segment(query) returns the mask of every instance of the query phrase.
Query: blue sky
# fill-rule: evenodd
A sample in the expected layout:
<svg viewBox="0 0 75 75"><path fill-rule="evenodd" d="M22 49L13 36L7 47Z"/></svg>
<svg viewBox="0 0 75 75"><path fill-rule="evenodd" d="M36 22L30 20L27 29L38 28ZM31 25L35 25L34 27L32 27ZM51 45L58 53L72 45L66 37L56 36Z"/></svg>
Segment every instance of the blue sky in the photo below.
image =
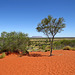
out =
<svg viewBox="0 0 75 75"><path fill-rule="evenodd" d="M40 32L41 33L37 32L36 28L38 23L42 21L41 20L49 15L51 15L55 18L63 17L65 19L66 27L65 29L64 27L64 31L61 31L63 32L57 34L56 37L75 37L75 0L0 0L0 33L4 31L9 32L13 31L20 32L28 33L30 37L33 36L45 36L44 34Z"/></svg>

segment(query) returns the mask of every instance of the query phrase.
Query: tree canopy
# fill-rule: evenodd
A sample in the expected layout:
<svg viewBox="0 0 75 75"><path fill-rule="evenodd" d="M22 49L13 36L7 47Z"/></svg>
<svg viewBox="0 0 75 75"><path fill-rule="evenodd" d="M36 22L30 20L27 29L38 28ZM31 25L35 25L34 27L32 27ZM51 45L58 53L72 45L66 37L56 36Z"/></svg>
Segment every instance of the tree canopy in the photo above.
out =
<svg viewBox="0 0 75 75"><path fill-rule="evenodd" d="M52 53L52 49L54 36L58 33L59 33L64 30L62 29L65 28L65 23L63 22L65 22L63 17L59 18L59 19L51 17L53 16L48 16L48 18L45 18L41 21L42 22L38 24L36 29L37 29L38 32L42 32L49 38L51 46L51 52L50 53ZM51 39L52 36L52 41ZM51 55L52 54L50 54L50 55Z"/></svg>
<svg viewBox="0 0 75 75"><path fill-rule="evenodd" d="M65 27L65 23L63 22L65 22L63 17L58 19L56 18L51 17L53 16L48 16L48 18L44 18L41 22L41 23L38 24L37 28L36 28L38 32L43 32L47 37L48 35L48 37L52 35L53 36L54 36L58 33L62 31L62 27L63 29Z"/></svg>

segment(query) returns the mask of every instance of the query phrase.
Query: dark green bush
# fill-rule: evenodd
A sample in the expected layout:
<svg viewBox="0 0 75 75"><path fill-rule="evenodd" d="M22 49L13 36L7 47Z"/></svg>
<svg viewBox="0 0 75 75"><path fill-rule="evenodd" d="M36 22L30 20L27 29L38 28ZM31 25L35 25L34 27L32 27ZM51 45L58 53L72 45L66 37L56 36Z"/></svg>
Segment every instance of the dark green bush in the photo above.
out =
<svg viewBox="0 0 75 75"><path fill-rule="evenodd" d="M61 40L61 44L64 44L65 46L70 45L71 41L72 40Z"/></svg>
<svg viewBox="0 0 75 75"><path fill-rule="evenodd" d="M24 48L27 48L31 43L30 42L30 38L29 40L28 35L21 32L17 33L18 32L14 32L6 33L8 32L3 32L1 33L0 42L0 49L1 51L0 52L10 52L8 51L12 52L16 52L19 53L19 51L27 50Z"/></svg>

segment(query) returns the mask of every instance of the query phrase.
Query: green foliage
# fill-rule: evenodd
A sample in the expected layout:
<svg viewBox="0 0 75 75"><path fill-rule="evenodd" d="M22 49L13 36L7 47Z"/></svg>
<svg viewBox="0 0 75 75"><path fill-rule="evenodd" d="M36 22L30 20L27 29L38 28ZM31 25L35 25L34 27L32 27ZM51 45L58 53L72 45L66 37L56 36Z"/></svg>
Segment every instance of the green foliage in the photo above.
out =
<svg viewBox="0 0 75 75"><path fill-rule="evenodd" d="M58 19L57 21L57 18L53 18L52 16L48 16L48 18L44 18L41 22L41 23L38 24L37 28L36 28L38 32L43 32L48 38L50 35L55 36L57 33L62 31L62 28L65 28L65 25L63 17Z"/></svg>
<svg viewBox="0 0 75 75"><path fill-rule="evenodd" d="M61 41L54 41L54 43L52 44L54 44L53 48L56 49L60 49L64 47L62 43L61 45Z"/></svg>
<svg viewBox="0 0 75 75"><path fill-rule="evenodd" d="M71 50L71 47L70 46L66 46L62 49L65 50Z"/></svg>
<svg viewBox="0 0 75 75"><path fill-rule="evenodd" d="M66 45L64 46L70 45L71 41L72 40L62 40L61 43L62 44Z"/></svg>
<svg viewBox="0 0 75 75"><path fill-rule="evenodd" d="M75 48L68 46L66 46L62 49L65 50L70 50L75 51Z"/></svg>
<svg viewBox="0 0 75 75"><path fill-rule="evenodd" d="M45 50L46 45L42 45L42 49Z"/></svg>
<svg viewBox="0 0 75 75"><path fill-rule="evenodd" d="M52 54L53 43L54 37L56 34L62 32L60 31L64 31L61 29L65 28L65 25L63 17L59 18L59 19L51 17L53 16L48 16L48 18L44 18L41 22L41 23L38 24L36 29L37 29L38 32L43 32L48 38L50 42L51 46L51 50L50 55L52 55L51 52ZM52 37L52 38L51 39L51 37Z"/></svg>
<svg viewBox="0 0 75 75"><path fill-rule="evenodd" d="M75 48L71 48L72 51L75 51Z"/></svg>
<svg viewBox="0 0 75 75"><path fill-rule="evenodd" d="M50 45L47 45L45 48L45 50L50 51L51 49Z"/></svg>
<svg viewBox="0 0 75 75"><path fill-rule="evenodd" d="M75 47L75 40L60 40L58 41L54 41L54 49L61 49L66 46Z"/></svg>
<svg viewBox="0 0 75 75"><path fill-rule="evenodd" d="M53 50L57 50L62 49L64 48L62 47L69 46L73 48L75 48L75 40L71 38L63 39L64 38L60 38L62 39L56 38L53 43ZM46 50L51 50L51 46L48 40L48 43L44 42L41 42L44 41L48 38L45 39L43 38L38 40L43 40L39 43L37 41L38 46L36 46L33 48L38 47L39 49L43 49L43 44L44 45L46 46L45 49ZM38 39L33 39L33 41L34 41ZM36 43L34 43L35 46ZM31 46L32 48L33 46L34 45ZM44 51L45 50L43 50L43 51Z"/></svg>
<svg viewBox="0 0 75 75"><path fill-rule="evenodd" d="M15 52L17 49L18 53L20 51L27 50L24 48L28 48L26 47L28 46L32 43L30 43L30 39L28 38L28 34L25 34L21 32L14 32L6 33L8 32L3 32L1 33L0 42L0 46L1 52L10 52L8 51L13 52Z"/></svg>
<svg viewBox="0 0 75 75"><path fill-rule="evenodd" d="M0 59L5 57L6 55L4 51L1 56L0 54Z"/></svg>

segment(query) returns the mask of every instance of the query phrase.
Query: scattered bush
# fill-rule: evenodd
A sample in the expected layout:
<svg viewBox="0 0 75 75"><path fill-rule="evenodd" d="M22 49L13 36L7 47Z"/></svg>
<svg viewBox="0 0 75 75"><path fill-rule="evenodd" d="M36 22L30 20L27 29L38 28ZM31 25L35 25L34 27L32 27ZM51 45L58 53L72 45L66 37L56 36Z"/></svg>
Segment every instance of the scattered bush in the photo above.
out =
<svg viewBox="0 0 75 75"><path fill-rule="evenodd" d="M46 45L42 45L42 49L45 50Z"/></svg>
<svg viewBox="0 0 75 75"><path fill-rule="evenodd" d="M75 40L60 40L58 41L54 41L54 43L52 44L54 44L53 48L56 49L61 49L66 46L75 47Z"/></svg>
<svg viewBox="0 0 75 75"><path fill-rule="evenodd" d="M6 55L4 51L1 56L0 54L0 59L4 58Z"/></svg>
<svg viewBox="0 0 75 75"><path fill-rule="evenodd" d="M75 52L75 48L71 48L73 52L74 50Z"/></svg>
<svg viewBox="0 0 75 75"><path fill-rule="evenodd" d="M71 41L72 40L62 40L60 41L62 45L63 44L66 46L70 45Z"/></svg>
<svg viewBox="0 0 75 75"><path fill-rule="evenodd" d="M62 45L63 47L63 43L61 46L61 41L54 41L53 45L54 43L53 48L54 49L59 49L63 48Z"/></svg>
<svg viewBox="0 0 75 75"><path fill-rule="evenodd" d="M70 46L66 46L62 49L65 50L71 50L71 47Z"/></svg>
<svg viewBox="0 0 75 75"><path fill-rule="evenodd" d="M50 45L47 45L45 48L45 50L50 51L51 48Z"/></svg>

